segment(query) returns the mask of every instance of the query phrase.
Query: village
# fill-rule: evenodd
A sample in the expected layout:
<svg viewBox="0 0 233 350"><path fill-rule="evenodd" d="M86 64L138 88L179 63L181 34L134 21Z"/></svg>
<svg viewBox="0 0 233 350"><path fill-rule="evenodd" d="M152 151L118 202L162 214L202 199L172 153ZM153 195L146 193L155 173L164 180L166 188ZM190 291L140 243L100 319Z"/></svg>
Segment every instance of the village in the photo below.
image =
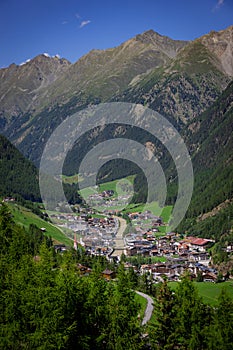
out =
<svg viewBox="0 0 233 350"><path fill-rule="evenodd" d="M106 257L108 261L117 263L124 260L125 270L132 268L137 274L150 276L151 280L155 283L163 281L165 277L170 281L179 281L184 273L188 272L191 279L207 282L217 282L219 273L213 266L209 249L215 244L215 240L184 235L181 235L175 232L166 232L167 223L163 221L162 217L154 215L150 210L139 212L131 212L127 214L127 221L122 216L119 210L112 208L112 200L109 201L115 192L114 191L105 191L98 195L101 200L105 199L105 210L101 214L89 207L80 207L75 211L71 213L61 213L59 210L50 214L52 220L73 242L73 247L77 250L79 246L85 249L86 255ZM63 244L54 244L55 251L62 253L70 248ZM106 279L111 279L115 277L114 271L108 270L103 272ZM90 269L85 266L79 266L81 273L89 273ZM233 250L233 246L228 246L225 251L230 255ZM8 202L16 201L15 199L6 197L3 201Z"/></svg>
<svg viewBox="0 0 233 350"><path fill-rule="evenodd" d="M109 207L102 215L98 215L90 208L81 208L79 215L71 214L53 214L53 219L57 219L57 225L63 228L68 228L73 234L74 247L76 250L79 245L85 249L86 254L93 255L104 256L110 261L119 262L124 257L125 269L133 268L135 272L141 275L146 274L151 277L154 283L162 282L165 276L170 281L179 281L185 272L189 272L191 278L196 280L198 277L201 281L214 282L218 281L218 271L211 264L211 257L208 251L215 242L214 240L194 237L188 235L182 236L175 232L161 232L160 228L166 227L167 223L165 223L161 217L155 215L150 211L128 213L128 226L117 210L111 209L111 201ZM99 195L99 200L105 198L109 199L113 195L113 191ZM115 276L113 271L105 271L105 278L110 279ZM123 222L126 228L120 238L117 235ZM136 266L133 262L137 257L142 262ZM81 266L82 271L88 271L87 267Z"/></svg>

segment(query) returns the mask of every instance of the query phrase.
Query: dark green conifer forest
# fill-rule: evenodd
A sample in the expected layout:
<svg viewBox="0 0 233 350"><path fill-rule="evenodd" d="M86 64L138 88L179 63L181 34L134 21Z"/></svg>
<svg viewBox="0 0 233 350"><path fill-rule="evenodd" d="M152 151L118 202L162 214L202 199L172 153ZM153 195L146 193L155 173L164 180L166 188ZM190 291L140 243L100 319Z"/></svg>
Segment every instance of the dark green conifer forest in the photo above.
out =
<svg viewBox="0 0 233 350"><path fill-rule="evenodd" d="M204 304L188 275L182 279L175 293L171 290L166 281L152 288L148 288L149 284L147 279L136 276L132 269L127 273L122 262L117 266L108 262L102 257L90 258L81 250L76 251L72 250L68 251L62 255L55 252L50 238L43 236L40 230L35 226L31 225L28 231L16 225L13 220L6 204L1 204L0 209L0 332L0 349L57 349L114 349L118 350L133 349L213 349L232 350L233 340L233 302L223 290L217 307L212 307ZM140 306L135 297L136 289L141 289L154 296L154 309L151 321L145 326L141 326L141 320L139 316ZM107 267L117 271L117 279L108 282L103 278L101 272ZM87 276L82 276L77 268L78 262L90 267L93 271Z"/></svg>

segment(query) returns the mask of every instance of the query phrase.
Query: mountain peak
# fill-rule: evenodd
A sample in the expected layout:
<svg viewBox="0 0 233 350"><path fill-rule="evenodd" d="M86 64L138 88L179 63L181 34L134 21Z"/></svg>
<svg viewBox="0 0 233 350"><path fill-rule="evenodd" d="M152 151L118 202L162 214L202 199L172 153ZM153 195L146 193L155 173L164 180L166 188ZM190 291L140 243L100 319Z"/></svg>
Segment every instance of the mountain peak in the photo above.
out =
<svg viewBox="0 0 233 350"><path fill-rule="evenodd" d="M229 76L233 77L233 58L232 60L233 54L233 26L229 26L229 27L225 29L218 32L214 31L212 31L208 34L205 35L198 39L204 46L208 48L209 51L215 54L215 55L219 60L222 67L223 72L224 72Z"/></svg>
<svg viewBox="0 0 233 350"><path fill-rule="evenodd" d="M20 66L30 63L42 64L45 63L50 63L54 62L54 63L70 65L71 64L67 59L63 58L62 58L57 54L53 56L51 56L47 53L44 53L40 54L31 59L27 59L26 61L21 63Z"/></svg>
<svg viewBox="0 0 233 350"><path fill-rule="evenodd" d="M177 54L180 49L187 45L188 41L179 40L175 40L168 37L169 36L164 36L158 33L151 29L145 32L136 36L134 40L142 42L145 44L150 44L152 45L160 51L161 51L171 58L174 58Z"/></svg>

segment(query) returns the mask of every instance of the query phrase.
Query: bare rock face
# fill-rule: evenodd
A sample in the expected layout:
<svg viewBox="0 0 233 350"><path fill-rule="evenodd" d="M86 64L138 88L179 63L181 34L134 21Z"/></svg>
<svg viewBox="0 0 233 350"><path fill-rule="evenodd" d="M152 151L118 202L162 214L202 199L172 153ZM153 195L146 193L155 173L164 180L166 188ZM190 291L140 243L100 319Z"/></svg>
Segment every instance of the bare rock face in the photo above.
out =
<svg viewBox="0 0 233 350"><path fill-rule="evenodd" d="M222 67L222 71L226 74L231 77L233 77L233 26L231 26L224 30L217 32L213 31L199 39L202 43L202 44L206 46L210 52L214 53L217 58L218 58L220 62Z"/></svg>

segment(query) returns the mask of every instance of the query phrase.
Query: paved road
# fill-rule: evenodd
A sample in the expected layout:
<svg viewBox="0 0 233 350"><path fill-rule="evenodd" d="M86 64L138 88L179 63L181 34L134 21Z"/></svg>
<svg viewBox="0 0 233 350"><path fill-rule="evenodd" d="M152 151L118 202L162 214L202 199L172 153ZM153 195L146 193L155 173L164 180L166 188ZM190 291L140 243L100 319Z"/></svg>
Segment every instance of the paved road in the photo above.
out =
<svg viewBox="0 0 233 350"><path fill-rule="evenodd" d="M154 302L152 298L146 294L138 291L136 291L137 294L143 297L147 300L147 306L145 312L144 317L142 321L142 325L145 325L151 318L153 310L153 302Z"/></svg>
<svg viewBox="0 0 233 350"><path fill-rule="evenodd" d="M125 251L121 249L125 246L124 245L123 234L127 226L126 220L120 217L117 217L115 218L119 220L119 227L116 236L115 243L115 248L119 254L120 255Z"/></svg>

